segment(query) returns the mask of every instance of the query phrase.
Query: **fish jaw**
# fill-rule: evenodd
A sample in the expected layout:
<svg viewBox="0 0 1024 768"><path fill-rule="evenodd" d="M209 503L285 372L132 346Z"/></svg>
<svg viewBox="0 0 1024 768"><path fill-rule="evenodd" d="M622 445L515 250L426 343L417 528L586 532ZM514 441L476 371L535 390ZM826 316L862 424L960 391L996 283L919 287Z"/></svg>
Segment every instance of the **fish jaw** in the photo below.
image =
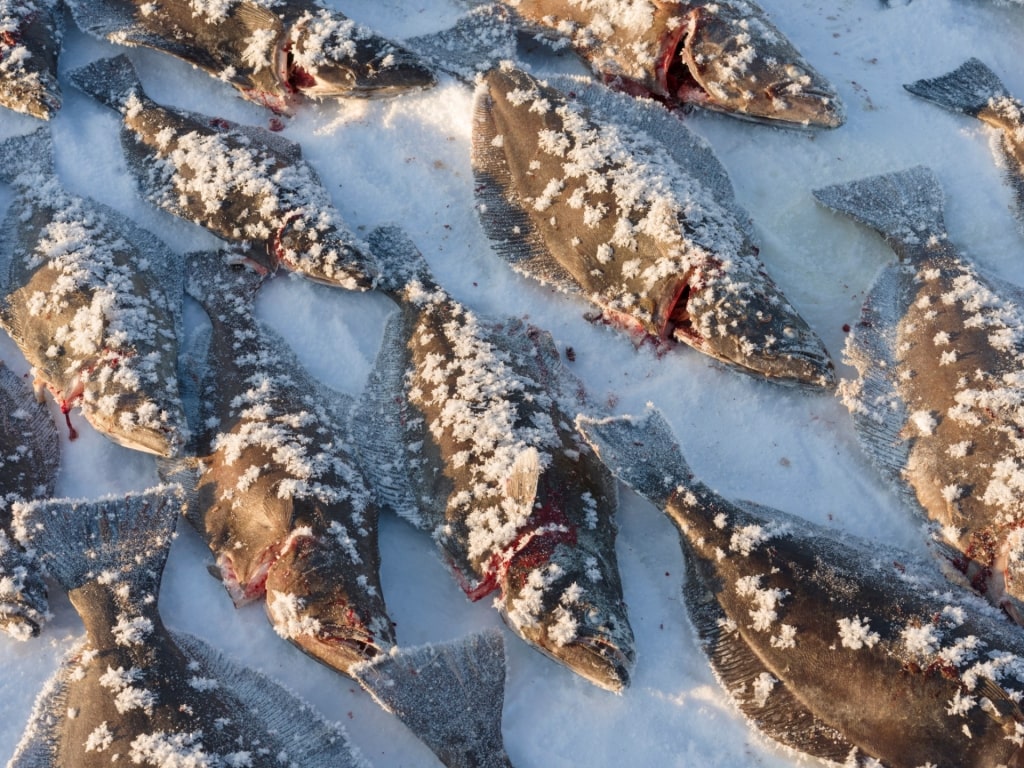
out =
<svg viewBox="0 0 1024 768"><path fill-rule="evenodd" d="M306 13L292 25L288 39L282 47L279 56L279 72L290 90L315 99L330 97L383 98L409 91L429 88L437 84L434 74L415 54L392 43L339 14L321 10L318 14Z"/></svg>
<svg viewBox="0 0 1024 768"><path fill-rule="evenodd" d="M807 63L795 48L760 11L744 3L732 4L716 3L713 10L704 5L690 10L679 30L667 37L658 68L658 81L670 101L693 103L705 108L729 113L740 118L807 128L836 128L845 122L844 108L833 87Z"/></svg>

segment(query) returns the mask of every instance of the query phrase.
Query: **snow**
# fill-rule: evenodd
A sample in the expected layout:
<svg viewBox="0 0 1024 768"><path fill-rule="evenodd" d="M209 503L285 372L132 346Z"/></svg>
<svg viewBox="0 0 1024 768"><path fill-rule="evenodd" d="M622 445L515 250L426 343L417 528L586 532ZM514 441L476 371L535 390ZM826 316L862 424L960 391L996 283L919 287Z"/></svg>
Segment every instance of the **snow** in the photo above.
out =
<svg viewBox="0 0 1024 768"><path fill-rule="evenodd" d="M472 92L447 77L435 89L391 100L306 103L286 125L284 136L299 142L349 227L362 236L378 224L398 223L413 237L442 286L480 316L526 315L576 355L568 367L584 381L592 397L620 413L640 413L648 400L661 406L697 475L728 498L749 498L808 517L841 535L856 534L922 552L920 523L887 486L859 448L848 409L834 396L773 387L726 369L686 348L659 357L651 347L635 348L623 333L583 321L588 306L515 275L492 250L474 213L469 151ZM1010 281L1024 282L1024 242L1012 215L1013 199L990 150L991 128L907 94L901 84L949 72L973 54L983 58L1017 98L1024 96L1018 41L1024 38L1024 8L979 0L920 0L886 9L876 1L762 0L763 6L814 67L832 81L846 105L847 123L837 130L817 133L787 131L700 112L687 117L688 124L710 142L729 172L740 203L753 219L761 259L786 296L824 340L844 378L854 373L840 363L845 325L856 326L863 297L878 269L895 258L887 245L859 225L820 209L809 196L812 188L923 163L935 169L946 194L945 216L952 242L984 269ZM675 529L653 507L622 490L617 553L638 652L631 686L620 696L596 688L505 632L509 663L504 719L505 744L516 766L700 765L781 768L805 763L758 737L717 684L687 622L680 597L684 566ZM222 586L205 572L212 559L199 537L182 524L164 578L159 607L168 626L193 633L292 687L328 719L342 721L368 760L381 768L433 764L431 753L353 683L305 656L274 633L258 605L235 609ZM390 305L382 296L344 292L282 275L262 288L258 313L292 344L308 369L328 384L355 396L368 376ZM60 180L74 194L92 196L160 235L176 252L216 247L212 235L157 210L139 196L127 172L117 134L119 117L65 83L63 108L52 121ZM434 541L404 522L385 516L381 522L383 590L401 645L447 640L502 623L487 601L470 604L437 556ZM83 631L79 619L58 588L51 588L51 619L37 640L0 640L0 760L13 753L38 692ZM158 482L153 458L112 444L78 419L79 438L70 444L64 431L57 495L77 497L144 489ZM153 100L246 124L266 125L270 114L237 98L232 88L165 56L135 48L128 52ZM455 0L330 0L354 20L398 40L451 25L465 6ZM80 34L68 25L62 72L123 50ZM0 117L0 137L29 133L38 122L6 111ZM0 335L0 357L21 375L29 368L8 337ZM568 54L556 61L536 52L534 66L583 73ZM14 198L11 187L0 184L0 210ZM1000 665L981 652L977 673ZM964 712L976 698L965 694L955 707Z"/></svg>

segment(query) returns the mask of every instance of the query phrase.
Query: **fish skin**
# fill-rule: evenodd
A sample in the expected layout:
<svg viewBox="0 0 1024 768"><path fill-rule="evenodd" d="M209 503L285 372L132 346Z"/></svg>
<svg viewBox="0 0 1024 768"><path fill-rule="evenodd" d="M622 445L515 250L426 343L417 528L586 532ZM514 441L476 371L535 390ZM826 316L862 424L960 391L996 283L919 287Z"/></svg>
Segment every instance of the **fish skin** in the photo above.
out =
<svg viewBox="0 0 1024 768"><path fill-rule="evenodd" d="M515 319L494 322L479 318L437 286L416 247L395 228L383 228L369 237L375 253L387 262L388 292L401 307L389 322L375 368L354 414L354 433L360 458L382 505L431 533L467 596L475 600L497 590L495 605L510 628L532 646L599 686L616 692L627 685L635 656L633 635L626 612L614 548L617 499L612 478L570 428L571 410L583 398L581 385L562 367L550 335Z"/></svg>
<svg viewBox="0 0 1024 768"><path fill-rule="evenodd" d="M201 396L201 419L206 428L195 442L194 489L186 516L214 553L220 577L236 605L263 599L270 620L278 634L326 665L348 675L352 666L390 650L395 641L380 582L376 508L351 455L345 432L346 399L318 384L303 370L283 340L257 320L253 300L262 278L246 269L225 267L214 254L189 254L187 291L203 305L212 323ZM164 477L170 480L175 465L164 465Z"/></svg>
<svg viewBox="0 0 1024 768"><path fill-rule="evenodd" d="M57 66L63 35L63 10L60 0L1 0L0 5L0 105L48 121L60 107L62 102L60 86L57 77Z"/></svg>
<svg viewBox="0 0 1024 768"><path fill-rule="evenodd" d="M47 127L25 136L15 137L0 144L0 179L14 186L16 196L4 222L0 256L0 321L34 369L37 387L47 387L65 414L78 405L91 425L118 444L162 456L178 456L188 436L178 391L176 369L181 293L178 258L154 236L109 207L64 191L53 167L52 140Z"/></svg>
<svg viewBox="0 0 1024 768"><path fill-rule="evenodd" d="M599 76L614 87L630 93L652 97L671 107L692 105L749 120L796 128L836 128L845 121L844 107L831 84L815 71L760 7L749 0L694 0L690 2L666 2L662 0L636 0L626 3L609 0L582 2L575 0L506 0L521 18L539 30L564 38Z"/></svg>
<svg viewBox="0 0 1024 768"><path fill-rule="evenodd" d="M517 69L493 69L483 77L477 92L472 149L479 217L497 252L517 270L567 292L580 293L612 318L657 339L681 342L745 372L779 382L817 388L835 386L833 364L820 339L783 296L758 259L746 215L738 208L722 164L671 115L595 86L569 80L573 98ZM694 148L686 153L653 138L654 129ZM681 155L701 160L686 166Z"/></svg>
<svg viewBox="0 0 1024 768"><path fill-rule="evenodd" d="M1024 228L1024 103L1010 94L996 74L980 60L972 57L955 70L939 77L919 80L903 86L909 92L951 110L977 118L999 132L999 141L1006 177L1015 193L1018 224Z"/></svg>
<svg viewBox="0 0 1024 768"><path fill-rule="evenodd" d="M942 216L943 191L929 168L915 168L815 190L817 201L880 232L900 258L881 272L865 301L863 318L848 339L845 357L858 370L859 380L843 383L842 394L868 453L915 507L940 526L942 539L956 550L952 559L980 591L1024 625L1024 550L1019 533L1024 517L1014 479L1024 466L1019 436L1024 424L1020 407L1024 402L1024 296L1020 289L986 276L949 242Z"/></svg>
<svg viewBox="0 0 1024 768"><path fill-rule="evenodd" d="M235 0L200 8L191 0L164 0L156 4L134 0L70 0L69 4L78 26L91 34L123 45L148 47L175 56L234 86L243 97L279 113L289 113L301 97L373 98L432 87L436 82L434 75L413 53L379 36L336 11L329 11L308 0L284 0L273 4Z"/></svg>
<svg viewBox="0 0 1024 768"><path fill-rule="evenodd" d="M747 502L727 501L692 475L664 418L657 411L641 419L577 419L580 429L617 476L665 512L679 530L687 568L683 599L700 643L721 682L740 709L762 733L786 746L837 765L868 765L871 757L892 768L916 768L923 765L974 767L1020 766L1024 757L1020 739L1024 713L1012 698L1024 691L1024 638L1014 625L967 590L953 589L927 564L897 549L843 535L783 512ZM994 704L987 711L982 696Z"/></svg>
<svg viewBox="0 0 1024 768"><path fill-rule="evenodd" d="M158 604L161 577L183 499L179 488L165 486L140 493L91 501L66 499L19 504L16 520L20 539L37 550L50 575L60 583L85 625L85 641L74 649L38 700L24 735L10 764L13 768L73 766L80 768L108 767L115 755L134 764L163 765L174 756L203 765L279 766L282 755L310 768L348 768L364 764L356 759L340 726L326 724L314 711L272 680L230 661L193 636L168 631L161 619Z"/></svg>
<svg viewBox="0 0 1024 768"><path fill-rule="evenodd" d="M25 381L0 361L0 630L15 639L26 640L37 635L48 614L47 591L34 556L18 546L13 536L13 502L52 496L60 460L59 438L53 421L45 405L36 401Z"/></svg>
<svg viewBox="0 0 1024 768"><path fill-rule="evenodd" d="M73 84L122 115L120 138L130 171L144 196L158 208L207 228L214 235L241 250L242 257L262 269L274 271L279 263L311 280L352 290L367 290L374 285L377 270L367 249L346 227L314 169L302 157L301 146L267 130L238 125L225 120L161 106L147 97L128 57L99 60L69 74Z"/></svg>

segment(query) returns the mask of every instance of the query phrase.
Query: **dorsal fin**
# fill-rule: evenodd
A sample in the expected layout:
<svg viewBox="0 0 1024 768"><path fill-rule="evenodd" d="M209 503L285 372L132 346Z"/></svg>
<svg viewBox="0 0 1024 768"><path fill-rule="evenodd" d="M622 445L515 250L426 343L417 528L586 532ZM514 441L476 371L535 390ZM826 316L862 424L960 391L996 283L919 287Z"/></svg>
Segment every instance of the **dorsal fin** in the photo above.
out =
<svg viewBox="0 0 1024 768"><path fill-rule="evenodd" d="M953 111L975 116L993 99L1010 96L1005 87L996 74L986 65L978 59L972 57L956 69L944 75L935 78L923 79L903 86L907 91Z"/></svg>

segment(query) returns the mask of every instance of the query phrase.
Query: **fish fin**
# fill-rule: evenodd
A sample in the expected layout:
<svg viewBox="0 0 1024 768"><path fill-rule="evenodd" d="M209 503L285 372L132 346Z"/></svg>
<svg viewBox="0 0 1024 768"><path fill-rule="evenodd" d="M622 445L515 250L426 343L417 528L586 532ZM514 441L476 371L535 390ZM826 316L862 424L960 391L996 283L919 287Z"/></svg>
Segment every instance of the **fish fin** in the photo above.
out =
<svg viewBox="0 0 1024 768"><path fill-rule="evenodd" d="M49 127L45 126L30 133L11 137L0 143L0 181L7 183L15 183L19 176L24 174L35 180L49 178L55 175L54 145ZM23 182L30 186L36 186L35 182L27 179Z"/></svg>
<svg viewBox="0 0 1024 768"><path fill-rule="evenodd" d="M505 660L504 641L500 631L490 630L449 642L396 650L353 668L353 676L384 709L393 713L449 767L509 768L511 764L504 749L501 728L505 681Z"/></svg>
<svg viewBox="0 0 1024 768"><path fill-rule="evenodd" d="M353 411L352 433L357 459L372 488L380 506L393 512L419 528L425 527L407 467L411 459L406 430L407 417L413 417L406 400L404 383L408 360L406 351L409 329L403 312L396 312L388 318L378 354L363 391Z"/></svg>
<svg viewBox="0 0 1024 768"><path fill-rule="evenodd" d="M174 641L197 666L195 676L217 681L220 692L238 699L238 717L244 717L262 731L273 734L278 744L287 746L287 755L293 759L301 759L302 765L312 768L367 768L368 764L351 742L344 728L338 724L325 721L314 708L290 690L264 674L238 663L197 637L174 630L171 634Z"/></svg>
<svg viewBox="0 0 1024 768"><path fill-rule="evenodd" d="M956 69L944 75L929 79L922 79L903 86L909 92L953 111L976 117L993 99L1010 96L1005 87L996 74L980 60L972 57Z"/></svg>
<svg viewBox="0 0 1024 768"><path fill-rule="evenodd" d="M471 152L478 215L485 234L490 238L494 251L516 270L566 292L579 292L579 284L566 269L553 258L532 223L529 215L518 198L492 115L492 101L485 87L479 87L475 98Z"/></svg>
<svg viewBox="0 0 1024 768"><path fill-rule="evenodd" d="M132 493L93 500L56 499L15 504L15 533L23 545L35 550L46 571L69 591L90 582L105 572L117 571L156 594L176 523L183 505L181 488L172 486L160 486L141 493Z"/></svg>
<svg viewBox="0 0 1024 768"><path fill-rule="evenodd" d="M604 463L616 477L660 508L664 507L677 489L692 486L692 476L669 425L659 411L653 409L640 420L627 416L596 418L580 415L576 419L576 427Z"/></svg>
<svg viewBox="0 0 1024 768"><path fill-rule="evenodd" d="M715 597L703 581L696 568L694 554L684 543L685 582L683 588L683 598L700 645L710 661L715 676L740 710L765 736L797 751L840 764L846 764L846 759L855 748L841 733L819 719L801 703L784 682L777 679L744 641L739 631L730 628L728 618Z"/></svg>
<svg viewBox="0 0 1024 768"><path fill-rule="evenodd" d="M96 60L85 66L71 71L68 76L72 83L82 91L112 109L119 111L133 94L141 95L143 91L141 82L131 61L126 55L122 54L118 56Z"/></svg>
<svg viewBox="0 0 1024 768"><path fill-rule="evenodd" d="M24 641L36 636L49 616L47 594L40 567L32 552L27 552L10 540L6 532L0 527L0 580L4 585L3 595L0 599L0 631L14 639Z"/></svg>
<svg viewBox="0 0 1024 768"><path fill-rule="evenodd" d="M933 172L925 166L916 166L903 171L883 174L814 190L813 195L823 205L837 212L845 214L878 231L894 249L904 245L918 245L934 237L945 238L946 230L943 216L944 194Z"/></svg>
<svg viewBox="0 0 1024 768"><path fill-rule="evenodd" d="M10 399L11 410L6 413L8 428L17 430L20 434L20 444L26 447L32 457L31 474L25 477L19 492L24 498L47 498L53 495L56 478L60 464L60 437L56 426L45 404L36 401L31 388L22 377L13 371L0 360L0 388L6 396L0 400ZM0 517L0 529L8 529L7 521Z"/></svg>
<svg viewBox="0 0 1024 768"><path fill-rule="evenodd" d="M417 280L430 288L436 285L433 275L427 262L415 244L403 230L396 226L381 226L374 229L367 238L371 253L379 265L381 276L378 288L394 297L400 291L412 280Z"/></svg>
<svg viewBox="0 0 1024 768"><path fill-rule="evenodd" d="M536 496L541 469L538 450L532 446L518 453L505 484L505 495L521 507L531 509Z"/></svg>
<svg viewBox="0 0 1024 768"><path fill-rule="evenodd" d="M28 722L6 768L60 768L59 751L62 727L68 712L68 687L76 668L75 660L84 649L84 643L78 643L66 655L56 673L48 679L34 701Z"/></svg>
<svg viewBox="0 0 1024 768"><path fill-rule="evenodd" d="M471 82L476 74L497 65L500 61L516 58L516 32L507 8L497 3L477 6L460 17L452 27L430 34L406 39L403 44L431 65L447 72L466 83Z"/></svg>

